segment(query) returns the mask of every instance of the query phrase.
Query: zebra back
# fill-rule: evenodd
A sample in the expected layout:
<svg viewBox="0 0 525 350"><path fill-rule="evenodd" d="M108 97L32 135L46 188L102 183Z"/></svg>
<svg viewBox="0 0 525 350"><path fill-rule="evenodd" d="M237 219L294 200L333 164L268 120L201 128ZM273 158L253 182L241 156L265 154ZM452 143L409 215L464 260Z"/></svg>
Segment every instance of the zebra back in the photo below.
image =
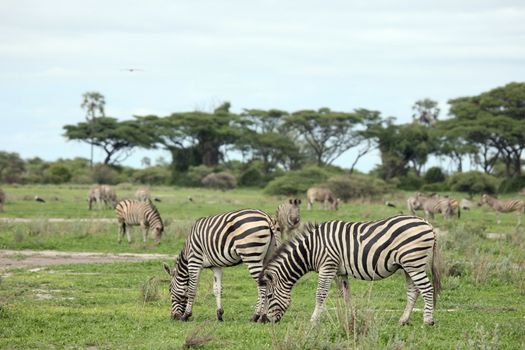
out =
<svg viewBox="0 0 525 350"><path fill-rule="evenodd" d="M135 200L127 199L118 202L115 209L117 216L117 220L120 222L124 222L128 225L137 225L144 224L153 229L159 229L162 231L164 228L162 220L159 211L151 201L146 201L146 202Z"/></svg>

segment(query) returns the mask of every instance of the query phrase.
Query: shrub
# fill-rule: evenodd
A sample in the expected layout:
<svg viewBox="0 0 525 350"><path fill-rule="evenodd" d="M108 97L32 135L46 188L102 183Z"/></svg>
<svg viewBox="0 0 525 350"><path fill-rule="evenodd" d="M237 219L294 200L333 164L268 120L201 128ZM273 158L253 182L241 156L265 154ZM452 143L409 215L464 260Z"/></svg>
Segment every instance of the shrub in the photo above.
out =
<svg viewBox="0 0 525 350"><path fill-rule="evenodd" d="M155 166L156 167L151 167L143 169L136 171L133 175L133 181L143 184L152 185L165 185L169 183L171 174L169 170L165 167Z"/></svg>
<svg viewBox="0 0 525 350"><path fill-rule="evenodd" d="M439 183L434 183L426 184L421 187L421 191L426 192L440 192L449 191L450 189L447 182L437 182Z"/></svg>
<svg viewBox="0 0 525 350"><path fill-rule="evenodd" d="M198 166L190 167L185 176L185 178L180 185L184 185L198 187L202 186L202 180L208 175L214 172L214 168L203 165Z"/></svg>
<svg viewBox="0 0 525 350"><path fill-rule="evenodd" d="M202 184L207 187L219 189L224 190L230 189L234 189L237 185L237 181L233 175L227 172L221 172L217 173L213 173L209 174L202 179Z"/></svg>
<svg viewBox="0 0 525 350"><path fill-rule="evenodd" d="M341 175L333 177L328 180L327 185L338 197L345 201L353 198L372 197L384 194L392 190L391 186L381 179L370 176L358 174L348 174L346 175Z"/></svg>
<svg viewBox="0 0 525 350"><path fill-rule="evenodd" d="M103 164L97 164L93 169L93 179L96 183L103 184L108 184L113 185L119 183L119 174L117 170L107 165Z"/></svg>
<svg viewBox="0 0 525 350"><path fill-rule="evenodd" d="M525 176L521 176L519 177L505 178L500 184L498 188L498 192L501 193L508 193L517 192L521 190L523 188L525 188Z"/></svg>
<svg viewBox="0 0 525 350"><path fill-rule="evenodd" d="M72 176L69 170L65 166L57 164L54 164L50 166L46 172L46 182L52 183L55 184L65 183L70 181Z"/></svg>
<svg viewBox="0 0 525 350"><path fill-rule="evenodd" d="M309 187L313 186L313 185L325 182L330 177L331 173L320 167L311 166L295 171L291 171L286 174L271 181L265 188L265 193L272 195L295 195L305 193Z"/></svg>
<svg viewBox="0 0 525 350"><path fill-rule="evenodd" d="M408 172L405 176L399 177L399 183L398 188L401 189L410 191L414 191L418 190L422 187L423 183L423 179L422 179L412 172Z"/></svg>
<svg viewBox="0 0 525 350"><path fill-rule="evenodd" d="M424 180L426 184L440 183L445 181L445 176L440 167L430 167L432 168L428 169L424 176Z"/></svg>
<svg viewBox="0 0 525 350"><path fill-rule="evenodd" d="M451 190L459 192L467 192L471 197L477 193L487 193L492 194L496 193L496 190L498 183L497 179L489 175L476 171L470 171L463 173L457 173L450 177L448 182Z"/></svg>
<svg viewBox="0 0 525 350"><path fill-rule="evenodd" d="M241 173L239 180L239 185L244 186L255 186L259 187L263 185L264 183L264 177L262 173L259 169L252 167L248 168L248 169Z"/></svg>

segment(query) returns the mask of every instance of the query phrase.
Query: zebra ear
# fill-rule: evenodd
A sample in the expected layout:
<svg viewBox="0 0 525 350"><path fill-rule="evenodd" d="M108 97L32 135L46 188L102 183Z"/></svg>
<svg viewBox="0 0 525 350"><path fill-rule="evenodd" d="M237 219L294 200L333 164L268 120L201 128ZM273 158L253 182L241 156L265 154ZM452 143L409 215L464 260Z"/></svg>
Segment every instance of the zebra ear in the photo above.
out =
<svg viewBox="0 0 525 350"><path fill-rule="evenodd" d="M294 200L290 198L289 200L289 204L294 204Z"/></svg>
<svg viewBox="0 0 525 350"><path fill-rule="evenodd" d="M294 199L294 203L297 207L298 206L302 203L301 199Z"/></svg>
<svg viewBox="0 0 525 350"><path fill-rule="evenodd" d="M165 263L163 263L163 267L164 269L168 274L169 275L171 276L171 273L172 271L169 265Z"/></svg>

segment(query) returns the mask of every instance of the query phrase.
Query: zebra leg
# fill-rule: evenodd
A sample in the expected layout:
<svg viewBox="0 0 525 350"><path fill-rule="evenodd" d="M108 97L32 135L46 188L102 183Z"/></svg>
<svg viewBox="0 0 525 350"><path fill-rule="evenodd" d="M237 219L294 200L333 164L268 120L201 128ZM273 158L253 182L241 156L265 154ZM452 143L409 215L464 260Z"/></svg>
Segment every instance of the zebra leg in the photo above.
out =
<svg viewBox="0 0 525 350"><path fill-rule="evenodd" d="M336 285L342 296L345 301L346 302L350 301L349 300L350 295L349 290L348 276L344 275L339 275L335 277Z"/></svg>
<svg viewBox="0 0 525 350"><path fill-rule="evenodd" d="M255 312L251 319L252 322L257 322L263 312L263 309L265 305L266 295L266 286L260 286L258 282L258 278L263 268L263 261L264 251L258 256L254 256L239 254L242 260L248 267L249 272L251 276L257 284L258 296L255 308Z"/></svg>
<svg viewBox="0 0 525 350"><path fill-rule="evenodd" d="M223 269L219 267L215 267L213 268L212 268L214 275L214 279L213 292L216 299L217 311L217 317L218 321L223 321L223 318L222 318L224 311L222 307L221 292L222 294L222 279Z"/></svg>
<svg viewBox="0 0 525 350"><path fill-rule="evenodd" d="M323 305L325 300L328 293L329 288L332 281L336 275L337 271L337 267L335 265L327 268L322 268L319 273L318 281L318 285L316 295L316 305L313 313L311 317L310 322L316 324L319 320L321 314L324 309Z"/></svg>
<svg viewBox="0 0 525 350"><path fill-rule="evenodd" d="M127 227L125 230L128 242L128 244L131 244L132 241L131 236L131 232L130 227Z"/></svg>
<svg viewBox="0 0 525 350"><path fill-rule="evenodd" d="M143 236L143 242L145 245L146 241L148 232L148 226L143 223L141 223L141 225Z"/></svg>
<svg viewBox="0 0 525 350"><path fill-rule="evenodd" d="M500 213L498 212L496 213L497 219L497 224L501 224Z"/></svg>
<svg viewBox="0 0 525 350"><path fill-rule="evenodd" d="M423 317L424 323L430 325L434 324L433 316L434 302L433 288L428 277L424 268L414 270L416 269L405 269L405 271L409 276L412 281L416 287L419 293L422 294L424 301L424 312ZM407 309L409 305L407 302ZM399 321L403 320L403 318Z"/></svg>
<svg viewBox="0 0 525 350"><path fill-rule="evenodd" d="M123 237L126 231L126 226L125 222L121 222L120 224L119 222L119 230L118 239L118 243L121 243Z"/></svg>
<svg viewBox="0 0 525 350"><path fill-rule="evenodd" d="M199 277L201 268L200 269L200 265L198 268L193 267L189 267L188 273L189 275L188 287L187 296L188 297L185 311L183 315L180 319L182 321L187 321L192 315L192 308L193 304L196 294Z"/></svg>
<svg viewBox="0 0 525 350"><path fill-rule="evenodd" d="M409 323L409 320L414 306L418 296L419 292L413 281L409 275L405 272L406 281L407 295L407 303L404 312L399 321L400 325L405 325Z"/></svg>

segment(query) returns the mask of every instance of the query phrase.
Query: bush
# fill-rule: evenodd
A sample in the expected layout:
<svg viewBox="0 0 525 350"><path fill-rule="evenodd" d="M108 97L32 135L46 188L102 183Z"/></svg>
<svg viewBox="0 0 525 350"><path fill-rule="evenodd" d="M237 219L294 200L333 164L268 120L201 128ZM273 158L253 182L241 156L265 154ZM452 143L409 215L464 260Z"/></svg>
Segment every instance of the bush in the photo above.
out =
<svg viewBox="0 0 525 350"><path fill-rule="evenodd" d="M262 173L259 169L252 167L249 168L240 174L239 183L242 186L248 186L246 187L254 186L261 187L264 183L264 177Z"/></svg>
<svg viewBox="0 0 525 350"><path fill-rule="evenodd" d="M505 178L500 184L498 188L498 192L501 193L511 193L520 191L523 188L525 188L525 176L521 176L519 177Z"/></svg>
<svg viewBox="0 0 525 350"><path fill-rule="evenodd" d="M68 182L71 180L72 176L69 170L65 166L57 164L52 164L46 172L45 178L46 182L55 184L59 184Z"/></svg>
<svg viewBox="0 0 525 350"><path fill-rule="evenodd" d="M143 169L136 171L133 175L133 181L141 184L152 185L166 185L169 183L171 175L170 171L166 167L156 166L155 167L151 167Z"/></svg>
<svg viewBox="0 0 525 350"><path fill-rule="evenodd" d="M440 192L449 191L450 189L447 182L441 182L437 183L434 183L426 184L421 187L421 191L426 192Z"/></svg>
<svg viewBox="0 0 525 350"><path fill-rule="evenodd" d="M233 175L227 172L220 172L218 173L213 173L209 174L202 179L202 184L207 187L224 190L230 189L234 189L237 185L237 181Z"/></svg>
<svg viewBox="0 0 525 350"><path fill-rule="evenodd" d="M332 174L328 171L322 168L314 166L310 166L296 171L291 171L286 174L275 179L268 183L268 184L265 188L265 193L272 195L296 195L305 193L309 187L325 182Z"/></svg>
<svg viewBox="0 0 525 350"><path fill-rule="evenodd" d="M471 172L457 173L450 177L448 182L449 186L452 191L463 192L467 192L471 196L477 193L487 193L492 194L496 193L496 188L498 187L498 183L497 179L489 175L476 171L469 171Z"/></svg>
<svg viewBox="0 0 525 350"><path fill-rule="evenodd" d="M328 180L327 185L333 192L337 194L337 197L345 201L355 198L372 197L384 194L392 190L391 186L381 179L370 176L358 174L348 174L346 175L341 175L333 177Z"/></svg>
<svg viewBox="0 0 525 350"><path fill-rule="evenodd" d="M119 174L117 170L107 165L103 164L97 164L93 169L93 179L96 183L101 184L107 184L114 185L119 182Z"/></svg>
<svg viewBox="0 0 525 350"><path fill-rule="evenodd" d="M214 168L203 165L196 166L190 167L184 177L185 178L180 185L184 185L198 187L202 186L202 180L208 175L214 172Z"/></svg>
<svg viewBox="0 0 525 350"><path fill-rule="evenodd" d="M428 169L424 176L424 180L426 184L440 183L445 181L445 176L440 167L430 167L432 168Z"/></svg>
<svg viewBox="0 0 525 350"><path fill-rule="evenodd" d="M415 191L420 189L423 185L423 180L414 173L412 172L408 172L405 176L399 177L399 183L398 188L401 189L411 191Z"/></svg>

